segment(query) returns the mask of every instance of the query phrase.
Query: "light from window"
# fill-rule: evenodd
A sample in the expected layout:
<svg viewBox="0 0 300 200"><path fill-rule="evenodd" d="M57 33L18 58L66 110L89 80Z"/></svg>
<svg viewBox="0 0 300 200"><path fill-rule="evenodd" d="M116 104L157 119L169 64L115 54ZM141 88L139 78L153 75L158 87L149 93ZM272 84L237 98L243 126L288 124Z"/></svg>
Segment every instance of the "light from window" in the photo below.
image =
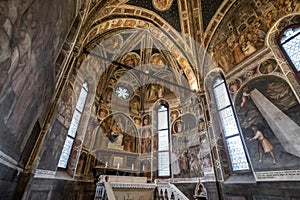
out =
<svg viewBox="0 0 300 200"><path fill-rule="evenodd" d="M218 108L221 109L229 105L230 105L229 97L228 99L227 96L227 91L225 85L226 84L220 84L219 86L214 89L215 93L215 97Z"/></svg>
<svg viewBox="0 0 300 200"><path fill-rule="evenodd" d="M249 168L248 162L246 158L246 155L244 150L237 123L233 110L232 104L229 98L229 96L224 80L220 78L217 78L213 89L216 102L223 130L224 135L227 145L232 166L233 171L244 170L248 170Z"/></svg>
<svg viewBox="0 0 300 200"><path fill-rule="evenodd" d="M159 140L158 147L158 151L168 151L169 149L169 131L167 130L161 130L159 133Z"/></svg>
<svg viewBox="0 0 300 200"><path fill-rule="evenodd" d="M170 157L169 159L169 152L159 152L158 155L158 175L161 176L170 176L170 172L169 161Z"/></svg>
<svg viewBox="0 0 300 200"><path fill-rule="evenodd" d="M238 134L237 136L231 137L226 139L228 149L232 165L234 171L235 170L244 170L249 169L248 166L248 164L243 147L240 136Z"/></svg>
<svg viewBox="0 0 300 200"><path fill-rule="evenodd" d="M224 131L224 133L225 137L226 137L234 135L239 134L238 128L235 120L234 119L234 114L232 108L233 107L227 107L219 112L222 124Z"/></svg>
<svg viewBox="0 0 300 200"><path fill-rule="evenodd" d="M289 28L284 32L284 36L281 39L281 44L284 49L286 53L289 57L294 66L297 71L300 71L300 28Z"/></svg>
<svg viewBox="0 0 300 200"><path fill-rule="evenodd" d="M77 130L81 118L82 112L84 107L88 92L87 83L85 82L82 87L76 106L71 122L68 132L67 137L64 144L63 148L58 165L58 167L65 168L67 167L68 160L70 156L71 150L73 145Z"/></svg>

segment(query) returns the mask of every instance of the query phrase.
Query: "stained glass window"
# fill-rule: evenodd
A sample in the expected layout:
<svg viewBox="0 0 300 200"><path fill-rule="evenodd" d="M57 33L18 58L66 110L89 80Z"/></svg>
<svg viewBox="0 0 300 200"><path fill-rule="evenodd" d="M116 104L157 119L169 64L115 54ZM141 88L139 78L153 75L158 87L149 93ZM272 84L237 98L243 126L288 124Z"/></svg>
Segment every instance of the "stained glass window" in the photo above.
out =
<svg viewBox="0 0 300 200"><path fill-rule="evenodd" d="M158 157L158 168L159 176L170 176L170 172L169 161L170 160L169 156L169 152L159 152Z"/></svg>
<svg viewBox="0 0 300 200"><path fill-rule="evenodd" d="M221 84L216 85L214 90L216 102L219 109L221 109L231 104L230 103L228 96L227 98L227 92L224 82L221 82ZM220 82L219 80L218 82Z"/></svg>
<svg viewBox="0 0 300 200"><path fill-rule="evenodd" d="M158 145L158 151L164 151L168 150L169 146L169 131L167 130L162 130L159 132Z"/></svg>
<svg viewBox="0 0 300 200"><path fill-rule="evenodd" d="M115 88L115 92L118 98L125 100L129 99L130 97L130 92L128 88L124 86L118 86Z"/></svg>
<svg viewBox="0 0 300 200"><path fill-rule="evenodd" d="M283 48L290 60L294 66L295 70L299 72L300 70L300 27L292 27L294 28L289 28L285 30L282 37L281 38L280 42Z"/></svg>
<svg viewBox="0 0 300 200"><path fill-rule="evenodd" d="M65 168L67 167L68 160L70 156L71 150L73 145L77 130L81 117L83 109L84 108L88 92L87 83L85 82L82 87L76 106L71 122L68 132L67 137L64 144L63 148L58 165L58 167Z"/></svg>
<svg viewBox="0 0 300 200"><path fill-rule="evenodd" d="M246 156L239 131L237 122L229 95L224 79L217 78L213 87L214 95L216 102L224 135L226 141L231 162L233 171L244 170L248 170L249 168L248 162Z"/></svg>
<svg viewBox="0 0 300 200"><path fill-rule="evenodd" d="M243 147L243 145L240 137L238 136L240 135L235 135L237 136L231 137L226 140L229 153L232 165L233 170L245 170L249 169L248 166L248 164Z"/></svg>
<svg viewBox="0 0 300 200"><path fill-rule="evenodd" d="M158 131L158 176L162 177L166 176L164 177L170 176L170 159L169 144L170 140L169 139L169 122L168 111L168 107L164 105L161 105L158 109L158 121L157 125Z"/></svg>
<svg viewBox="0 0 300 200"><path fill-rule="evenodd" d="M222 125L224 130L224 133L225 137L231 136L239 133L237 125L235 120L234 119L234 114L232 108L233 107L227 107L219 112L221 120Z"/></svg>

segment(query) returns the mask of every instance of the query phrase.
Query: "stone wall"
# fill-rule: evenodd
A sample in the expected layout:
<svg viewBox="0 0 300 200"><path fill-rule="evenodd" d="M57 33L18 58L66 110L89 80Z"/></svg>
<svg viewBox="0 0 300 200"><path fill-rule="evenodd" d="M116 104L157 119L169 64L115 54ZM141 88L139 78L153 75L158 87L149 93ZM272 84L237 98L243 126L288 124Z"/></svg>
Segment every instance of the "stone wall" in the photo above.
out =
<svg viewBox="0 0 300 200"><path fill-rule="evenodd" d="M27 191L23 197L23 199L34 200L46 200L69 199L73 199L80 200L87 199L85 200L92 199L93 199L95 191L95 186L93 182L85 182L73 181L54 179L44 179L36 178L31 181L30 186Z"/></svg>
<svg viewBox="0 0 300 200"><path fill-rule="evenodd" d="M226 198L224 199L233 200L244 200L248 199L261 200L299 200L300 198L300 193L299 189L300 187L300 183L298 182L261 182L257 183L253 183L227 184L223 184L223 191Z"/></svg>
<svg viewBox="0 0 300 200"><path fill-rule="evenodd" d="M0 164L0 199L13 199L13 197L15 190L16 189L18 180L19 180L18 171L8 167L2 164Z"/></svg>

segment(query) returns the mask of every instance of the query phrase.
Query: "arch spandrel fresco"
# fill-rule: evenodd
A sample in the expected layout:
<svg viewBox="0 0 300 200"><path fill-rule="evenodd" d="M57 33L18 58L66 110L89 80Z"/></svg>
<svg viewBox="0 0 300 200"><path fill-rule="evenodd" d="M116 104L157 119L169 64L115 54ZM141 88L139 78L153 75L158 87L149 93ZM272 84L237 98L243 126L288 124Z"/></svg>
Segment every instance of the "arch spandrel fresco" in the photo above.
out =
<svg viewBox="0 0 300 200"><path fill-rule="evenodd" d="M173 2L173 0L152 0L152 5L153 3L154 8L160 11L164 11L168 10L171 6Z"/></svg>
<svg viewBox="0 0 300 200"><path fill-rule="evenodd" d="M108 149L109 150L117 150L129 152L133 153L137 152L137 141L138 133L136 128L133 122L129 117L122 114L112 114L103 120L99 125L98 130L95 137L93 149L95 150L97 149L104 150Z"/></svg>
<svg viewBox="0 0 300 200"><path fill-rule="evenodd" d="M296 2L291 0L278 2L270 0L272 1L259 1L260 3L253 1L239 1L234 4L220 23L211 40L209 46L209 52L216 65L222 68L225 72L229 72L243 61L265 47L265 40L268 32L278 19L290 13L297 11L299 6Z"/></svg>
<svg viewBox="0 0 300 200"><path fill-rule="evenodd" d="M164 29L157 27L150 23L145 21L129 18L125 18L123 19L115 19L103 22L97 25L98 28L94 28L85 39L84 43L91 46L88 48L94 48L94 45L87 44L92 40L91 35L98 35L103 34L108 31L112 31L119 28L126 29L122 31L118 31L123 38L123 46L116 52L119 57L123 54L125 54L131 51L136 50L141 47L141 49L149 48L153 48L152 44L149 44L148 40L152 40L155 45L161 50L167 50L178 63L177 65L181 67L184 73L189 77L188 81L191 88L195 90L198 86L198 81L192 67L193 62L196 62L188 55L184 55L182 49L188 50L189 46L184 44L184 42L180 40L179 34L166 24L166 26ZM142 46L138 43L146 39L148 41L143 43L146 45L142 47ZM138 46L127 45L131 43ZM113 59L118 59L115 54ZM139 24L145 24L145 26L137 25ZM179 50L177 44L181 45ZM165 32L169 32L169 35L166 35Z"/></svg>

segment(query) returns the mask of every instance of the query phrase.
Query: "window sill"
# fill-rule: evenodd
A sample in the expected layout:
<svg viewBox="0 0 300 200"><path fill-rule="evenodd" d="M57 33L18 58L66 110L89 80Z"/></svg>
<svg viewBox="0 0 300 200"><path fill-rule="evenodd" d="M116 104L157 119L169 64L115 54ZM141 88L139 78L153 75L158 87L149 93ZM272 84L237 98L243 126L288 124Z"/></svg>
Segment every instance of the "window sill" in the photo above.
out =
<svg viewBox="0 0 300 200"><path fill-rule="evenodd" d="M247 184L256 183L255 177L254 177L252 173L247 173L243 174L233 174L228 177L224 182L224 184Z"/></svg>

